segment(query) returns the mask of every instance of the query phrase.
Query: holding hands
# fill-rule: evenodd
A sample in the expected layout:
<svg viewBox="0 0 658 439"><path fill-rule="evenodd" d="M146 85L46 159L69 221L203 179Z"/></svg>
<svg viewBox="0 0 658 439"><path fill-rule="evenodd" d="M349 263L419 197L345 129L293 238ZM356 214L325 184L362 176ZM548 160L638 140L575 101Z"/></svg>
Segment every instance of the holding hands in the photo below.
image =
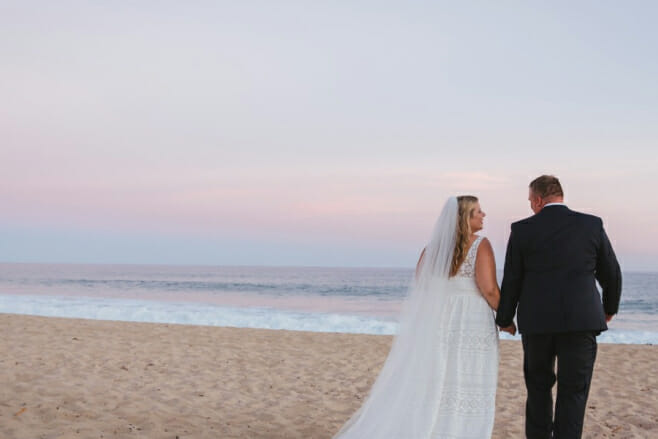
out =
<svg viewBox="0 0 658 439"><path fill-rule="evenodd" d="M501 327L500 329L502 332L506 332L514 336L516 334L516 330L517 330L516 326L513 321L512 324L509 326L505 327Z"/></svg>

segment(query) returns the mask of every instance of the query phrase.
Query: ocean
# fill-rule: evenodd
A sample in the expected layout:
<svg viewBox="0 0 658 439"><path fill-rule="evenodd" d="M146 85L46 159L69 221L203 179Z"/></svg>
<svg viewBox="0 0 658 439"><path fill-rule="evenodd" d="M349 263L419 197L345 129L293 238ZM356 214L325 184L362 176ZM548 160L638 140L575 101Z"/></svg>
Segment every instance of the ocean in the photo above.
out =
<svg viewBox="0 0 658 439"><path fill-rule="evenodd" d="M276 329L375 334L395 334L397 330L396 317L414 272L409 268L254 267L204 266L112 265L36 264L1 263L0 268L0 313L7 313L76 318ZM620 312L610 324L610 329L599 336L600 343L658 344L658 272L628 272L623 275L623 288ZM520 339L507 334L501 333L501 339Z"/></svg>

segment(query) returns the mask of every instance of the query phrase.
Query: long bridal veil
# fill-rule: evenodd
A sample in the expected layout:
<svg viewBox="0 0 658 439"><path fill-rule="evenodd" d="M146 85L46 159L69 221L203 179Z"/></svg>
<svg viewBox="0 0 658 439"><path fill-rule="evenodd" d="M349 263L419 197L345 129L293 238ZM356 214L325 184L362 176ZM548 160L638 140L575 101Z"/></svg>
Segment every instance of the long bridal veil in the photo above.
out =
<svg viewBox="0 0 658 439"><path fill-rule="evenodd" d="M388 438L392 439L411 438L429 438L435 424L442 392L443 375L448 358L441 354L441 340L448 336L439 329L438 320L450 317L443 313L443 293L447 286L457 229L458 202L456 197L450 197L446 202L438 219L419 266L416 277L412 282L401 308L398 333L394 338L389 354L364 403L335 435L334 439Z"/></svg>

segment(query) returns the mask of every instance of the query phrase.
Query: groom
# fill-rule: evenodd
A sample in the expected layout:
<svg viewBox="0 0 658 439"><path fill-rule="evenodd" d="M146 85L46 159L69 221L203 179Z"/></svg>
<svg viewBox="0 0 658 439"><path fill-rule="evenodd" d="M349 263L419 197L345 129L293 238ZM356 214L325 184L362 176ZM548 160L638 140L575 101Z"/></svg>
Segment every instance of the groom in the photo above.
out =
<svg viewBox="0 0 658 439"><path fill-rule="evenodd" d="M621 291L621 277L620 268L600 218L570 210L563 202L563 191L557 177L544 175L532 181L529 187L529 202L535 215L512 224L505 261L500 302L495 322L502 328L512 332L515 311L524 350L524 375L527 391L525 431L527 438L580 438L597 348L596 336L607 329L607 324L618 311ZM557 394L554 419L551 390L557 378ZM597 289L595 279L602 287L602 300ZM557 358L557 377L554 369Z"/></svg>

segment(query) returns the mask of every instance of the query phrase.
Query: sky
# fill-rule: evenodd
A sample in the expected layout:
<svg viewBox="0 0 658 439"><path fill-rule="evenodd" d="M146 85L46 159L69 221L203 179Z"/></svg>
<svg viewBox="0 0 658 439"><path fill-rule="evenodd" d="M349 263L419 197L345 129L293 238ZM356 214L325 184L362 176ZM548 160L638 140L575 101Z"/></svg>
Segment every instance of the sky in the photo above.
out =
<svg viewBox="0 0 658 439"><path fill-rule="evenodd" d="M539 174L554 174L561 179L570 208L601 216L624 270L658 270L658 210L654 190L658 166L658 5L652 1L527 1L483 2L291 1L224 2L122 1L1 2L0 20L0 262L346 266L413 266L448 195L477 194L487 215L482 233L491 240L501 267L510 223L531 214L527 200L527 184Z"/></svg>

